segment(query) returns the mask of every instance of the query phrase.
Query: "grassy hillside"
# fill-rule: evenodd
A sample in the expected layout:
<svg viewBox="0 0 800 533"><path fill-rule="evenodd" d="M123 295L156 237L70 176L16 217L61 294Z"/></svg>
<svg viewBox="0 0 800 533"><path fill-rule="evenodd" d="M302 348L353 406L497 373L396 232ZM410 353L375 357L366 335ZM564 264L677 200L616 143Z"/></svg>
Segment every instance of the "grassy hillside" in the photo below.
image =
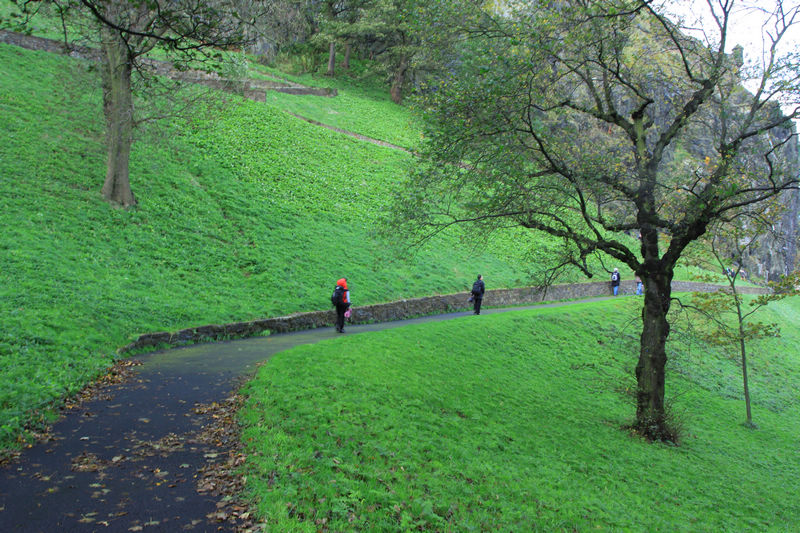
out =
<svg viewBox="0 0 800 533"><path fill-rule="evenodd" d="M302 97L276 92L269 92L266 97L270 105L328 125L394 144L409 149L415 148L420 140L422 125L415 115L405 112L399 112L397 105L386 97L387 88L370 85L363 77L363 69L356 68L361 62L353 60L353 69L337 78L307 74L300 76L283 73L256 63L251 64L250 75L256 78L262 75L277 76L302 84L318 87L332 87L337 89L338 95L334 98L316 96Z"/></svg>
<svg viewBox="0 0 800 533"><path fill-rule="evenodd" d="M0 272L0 446L9 445L32 411L76 390L112 361L114 350L137 334L328 308L333 280L348 276L355 305L468 289L476 272L484 273L491 288L527 284L530 266L524 263L520 242L500 244L516 253L516 259L484 248L476 250L465 235L446 236L411 254L376 236L376 225L412 156L366 143L307 123L285 113L283 99L261 104L220 94L229 104L194 108L191 118L166 121L161 129L140 132L131 157L131 181L139 206L127 212L106 204L99 195L105 171L100 91L96 73L86 62L0 44L0 211L2 268ZM379 110L370 134L408 145L384 132L409 130L414 121L408 111L383 100L370 100L370 91L356 89L342 100L325 100L340 115L356 115L362 109Z"/></svg>
<svg viewBox="0 0 800 533"><path fill-rule="evenodd" d="M800 518L800 502L790 496L800 491L800 468L796 459L797 436L800 431L800 353L800 299L775 304L762 318L783 323L784 337L751 344L751 373L755 430L745 428L740 372L735 360L705 346L670 343L667 394L673 412L683 425L681 446L648 444L621 429L634 415L635 332L629 325L638 315L634 299L459 319L337 339L282 352L269 361L246 388L247 405L240 413L248 450L247 480L249 493L268 528L283 531L495 531L793 531Z"/></svg>
<svg viewBox="0 0 800 533"><path fill-rule="evenodd" d="M0 449L13 444L23 426L42 415L33 413L76 391L113 361L114 351L141 333L244 320L326 308L333 280L348 276L355 305L467 290L478 271L485 275L489 289L525 285L546 267L552 241L534 240L528 232L509 231L485 245L466 229L436 238L421 249L410 250L376 232L413 157L406 152L384 148L306 123L285 111L413 149L420 138L420 123L408 109L392 104L384 93L359 80L324 80L339 90L338 98L302 97L271 93L263 104L220 93L185 116L162 121L160 127L138 131L131 158L131 182L140 205L126 212L104 202L99 193L106 169L99 81L91 63L0 44L0 222L4 230L0 236L0 322ZM137 109L164 108L163 101L139 101ZM253 65L252 75L275 75L275 70ZM307 76L295 79L308 83L321 81Z"/></svg>

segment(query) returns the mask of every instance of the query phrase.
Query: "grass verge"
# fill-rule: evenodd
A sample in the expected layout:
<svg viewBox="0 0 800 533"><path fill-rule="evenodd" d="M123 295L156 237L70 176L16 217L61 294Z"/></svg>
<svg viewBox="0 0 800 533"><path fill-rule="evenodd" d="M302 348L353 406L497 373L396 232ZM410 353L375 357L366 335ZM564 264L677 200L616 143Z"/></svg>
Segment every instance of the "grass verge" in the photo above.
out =
<svg viewBox="0 0 800 533"><path fill-rule="evenodd" d="M758 343L753 380L759 383L754 399L758 430L743 428L743 402L700 371L691 376L677 367L696 366L692 358L714 359L726 384L741 383L735 361L713 350L694 353L678 342L670 345L671 366L667 386L672 409L685 426L680 447L646 443L619 429L633 417L633 334L623 327L636 315L631 299L474 317L346 337L277 354L244 390L248 398L240 416L248 452L247 487L263 521L278 531L352 530L519 531L647 530L680 531L791 531L800 515L800 504L787 496L800 490L796 452L799 400L785 398L781 389L800 385L797 350L786 352L783 343L796 343L800 300L782 303L769 312L782 317L787 336ZM788 381L773 386L771 376L778 371Z"/></svg>

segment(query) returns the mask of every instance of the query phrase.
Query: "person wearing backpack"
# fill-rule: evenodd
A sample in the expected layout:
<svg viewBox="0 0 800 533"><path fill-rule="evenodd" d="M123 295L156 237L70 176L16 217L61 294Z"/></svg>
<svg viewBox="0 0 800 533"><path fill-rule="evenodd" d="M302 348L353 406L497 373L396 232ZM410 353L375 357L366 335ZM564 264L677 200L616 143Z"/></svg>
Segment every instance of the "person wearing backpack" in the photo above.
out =
<svg viewBox="0 0 800 533"><path fill-rule="evenodd" d="M613 294L615 296L619 295L618 294L621 278L619 273L618 268L614 268L613 272L611 276L611 282Z"/></svg>
<svg viewBox="0 0 800 533"><path fill-rule="evenodd" d="M344 333L344 329L345 314L350 306L349 290L348 290L346 278L342 278L337 281L336 286L331 296L331 301L336 311L336 321L335 325L337 333Z"/></svg>
<svg viewBox="0 0 800 533"><path fill-rule="evenodd" d="M485 290L485 285L481 275L479 274L476 281L473 284L472 290L471 292L474 310L474 315L479 315L483 297Z"/></svg>

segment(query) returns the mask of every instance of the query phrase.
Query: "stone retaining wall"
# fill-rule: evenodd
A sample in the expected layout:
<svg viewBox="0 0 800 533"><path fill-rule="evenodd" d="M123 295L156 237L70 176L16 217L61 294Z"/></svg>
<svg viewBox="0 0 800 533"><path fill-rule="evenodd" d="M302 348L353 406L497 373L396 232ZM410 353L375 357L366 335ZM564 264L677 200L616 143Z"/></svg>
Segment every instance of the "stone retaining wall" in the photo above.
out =
<svg viewBox="0 0 800 533"><path fill-rule="evenodd" d="M338 93L336 88L329 88L309 87L284 81L258 80L247 79L241 80L228 80L214 73L197 70L182 71L177 69L169 62L143 58L142 62L156 74L180 81L207 86L216 89L241 95L248 99L264 102L266 98L266 91L270 90L295 95L310 95L330 97L335 97ZM77 45L67 44L62 41L38 37L0 29L0 43L10 44L28 49L60 54L66 54L74 57L97 61L100 57L100 50Z"/></svg>
<svg viewBox="0 0 800 533"><path fill-rule="evenodd" d="M255 336L267 333L279 333L333 326L336 314L332 310L291 314L293 315L220 325L209 325L185 329L175 332L160 332L141 335L133 342L117 351L121 354L136 349L168 345L174 346L191 343ZM421 316L447 313L469 309L468 292L403 300L393 302L353 307L352 323L387 322ZM545 289L534 287L488 290L484 298L484 306L503 306L526 305L544 301L598 297L611 295L610 282L584 283L555 285ZM673 292L711 292L720 289L719 285L703 283L675 281L672 285ZM631 281L622 281L620 288L620 294L635 294L635 283ZM766 289L758 287L738 287L739 292L747 294L764 294Z"/></svg>
<svg viewBox="0 0 800 533"><path fill-rule="evenodd" d="M0 30L0 43L13 45L28 49L60 54L65 54L75 57L94 60L99 59L99 51L79 45L67 44L61 41L33 36L1 29Z"/></svg>

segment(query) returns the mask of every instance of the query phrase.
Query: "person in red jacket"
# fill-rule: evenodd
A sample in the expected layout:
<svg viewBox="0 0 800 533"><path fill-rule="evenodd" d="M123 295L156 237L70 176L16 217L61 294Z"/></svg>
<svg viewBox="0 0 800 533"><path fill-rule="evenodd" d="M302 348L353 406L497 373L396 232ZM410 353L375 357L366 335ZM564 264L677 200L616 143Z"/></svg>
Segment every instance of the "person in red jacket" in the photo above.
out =
<svg viewBox="0 0 800 533"><path fill-rule="evenodd" d="M342 278L338 280L331 298L332 303L335 307L336 311L336 331L340 333L344 333L344 329L345 313L350 306L349 290L347 286L347 278Z"/></svg>

